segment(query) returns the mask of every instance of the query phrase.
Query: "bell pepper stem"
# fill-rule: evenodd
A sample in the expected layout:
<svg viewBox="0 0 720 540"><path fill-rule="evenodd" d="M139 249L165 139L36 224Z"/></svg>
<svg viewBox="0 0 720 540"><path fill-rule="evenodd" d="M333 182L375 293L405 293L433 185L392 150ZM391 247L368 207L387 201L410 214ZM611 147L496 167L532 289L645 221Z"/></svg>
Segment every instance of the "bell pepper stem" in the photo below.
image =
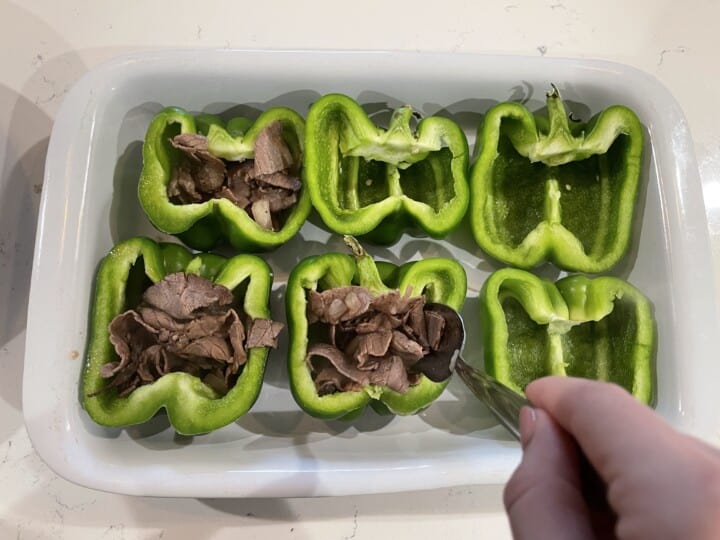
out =
<svg viewBox="0 0 720 540"><path fill-rule="evenodd" d="M348 235L344 235L344 241L351 251L356 260L359 281L361 286L365 287L375 294L382 294L391 290L383 283L374 259L368 254L355 237Z"/></svg>
<svg viewBox="0 0 720 540"><path fill-rule="evenodd" d="M559 91L555 85L551 83L551 91L546 93L548 113L550 128L547 138L550 139L560 138L572 141L573 137L570 131L567 112L560 95Z"/></svg>
<svg viewBox="0 0 720 540"><path fill-rule="evenodd" d="M390 141L397 137L404 143L409 140L412 140L413 134L410 128L410 122L413 117L413 109L409 106L403 106L393 112L387 133L387 137Z"/></svg>

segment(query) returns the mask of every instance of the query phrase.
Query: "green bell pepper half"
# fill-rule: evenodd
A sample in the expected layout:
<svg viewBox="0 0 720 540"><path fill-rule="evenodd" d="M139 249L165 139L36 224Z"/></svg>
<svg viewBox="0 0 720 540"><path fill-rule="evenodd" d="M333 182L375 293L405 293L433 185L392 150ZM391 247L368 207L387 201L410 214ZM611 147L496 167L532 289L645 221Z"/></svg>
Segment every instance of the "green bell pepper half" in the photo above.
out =
<svg viewBox="0 0 720 540"><path fill-rule="evenodd" d="M109 337L108 326L115 316L138 305L145 289L172 273L182 271L199 275L231 290L247 315L252 318L270 318L268 303L272 284L272 273L267 263L253 255L239 255L229 259L213 254L194 255L178 244L158 244L148 238L136 237L116 245L102 261L97 274L91 312L89 345L81 381L81 403L92 419L102 426L119 427L141 423L150 419L162 408L166 409L170 422L178 433L188 435L210 432L234 421L252 407L261 390L268 351L266 347L249 349L247 361L236 383L225 396L221 396L195 376L180 372L166 374L154 382L137 388L125 397L118 397L116 389L112 388L91 396L105 387L109 382L100 375L101 365L118 359Z"/></svg>
<svg viewBox="0 0 720 540"><path fill-rule="evenodd" d="M395 243L407 228L417 226L430 236L436 238L444 237L462 220L469 202L467 139L459 126L447 118L429 117L419 121L415 133L410 127L413 110L408 105L395 111L387 130L376 127L358 103L349 97L338 94L329 94L315 102L308 113L306 147L306 175L313 205L331 231L343 234L360 235L374 243L387 244Z"/></svg>
<svg viewBox="0 0 720 540"><path fill-rule="evenodd" d="M200 133L208 137L208 151L217 157L231 161L240 161L254 157L254 141L265 126L276 120L282 122L284 138L295 160L301 163L305 133L303 119L293 110L282 107L271 108L261 114L254 123L242 118L234 118L225 125L216 117L205 114L195 117L178 107L167 107L154 117L148 129L143 148L143 167L138 188L140 203L153 225L163 232L176 235L190 247L200 250L211 250L225 237L236 249L243 251L265 251L283 244L296 234L308 217L311 207L308 189L303 184L297 201L280 230L273 232L262 227L244 210L224 198L215 198L198 204L175 204L168 198L167 189L174 168L182 156L180 151L172 147L169 139L181 133Z"/></svg>
<svg viewBox="0 0 720 540"><path fill-rule="evenodd" d="M549 375L567 375L617 383L633 394L639 401L648 404L654 400L654 361L656 350L656 330L650 302L639 290L624 280L608 276L591 279L582 275L571 275L553 283L519 269L505 268L495 272L485 281L480 297L485 365L485 371L520 394L532 380Z"/></svg>
<svg viewBox="0 0 720 540"><path fill-rule="evenodd" d="M620 261L629 246L642 162L643 136L641 124L635 113L626 107L618 105L607 108L587 123L571 122L555 86L547 96L548 118L535 116L519 103L507 102L496 105L487 114L478 130L478 144L481 150L471 172L471 226L477 244L491 256L513 266L527 269L549 260L562 269L595 273L607 270Z"/></svg>
<svg viewBox="0 0 720 540"><path fill-rule="evenodd" d="M449 381L436 383L422 375L419 383L400 393L383 386L369 385L358 391L340 392L319 396L306 360L309 343L309 324L307 316L307 290L319 291L350 285L359 285L367 288L374 294L379 295L395 289L404 293L410 286L413 297L424 294L427 302L439 302L458 310L462 307L466 296L467 280L463 266L456 261L444 258L430 258L397 266L390 263L377 263L357 244L353 244L354 256L338 253L331 253L306 258L295 267L289 277L286 295L286 310L289 333L288 371L291 391L298 404L309 414L324 419L351 419L360 415L369 403L379 412L388 412L401 415L415 414L425 408L441 395Z"/></svg>

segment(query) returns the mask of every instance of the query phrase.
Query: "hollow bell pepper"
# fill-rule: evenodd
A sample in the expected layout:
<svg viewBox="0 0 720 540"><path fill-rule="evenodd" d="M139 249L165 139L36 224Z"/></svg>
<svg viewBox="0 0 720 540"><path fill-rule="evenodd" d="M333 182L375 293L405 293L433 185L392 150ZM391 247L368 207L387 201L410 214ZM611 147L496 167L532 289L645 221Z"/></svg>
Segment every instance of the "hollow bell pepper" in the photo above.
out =
<svg viewBox="0 0 720 540"><path fill-rule="evenodd" d="M376 127L356 101L344 95L332 94L323 97L313 104L307 116L306 175L313 205L326 225L336 233L362 235L374 243L389 244L395 242L408 227L417 226L435 239L445 236L461 221L467 209L469 197L467 174L468 162L467 138L457 124L447 118L431 117L420 120L414 133L410 125L414 113L408 105L395 111L387 130Z"/></svg>
<svg viewBox="0 0 720 540"><path fill-rule="evenodd" d="M522 104L509 102L498 104L488 112L478 131L479 156L471 171L471 226L478 245L490 255L513 266L527 269L550 260L562 269L587 272L603 272L619 262L627 250L630 241L642 161L643 138L642 127L636 115L628 108L618 105L607 108L587 123L570 122L557 88L547 94L548 117L534 116Z"/></svg>
<svg viewBox="0 0 720 540"><path fill-rule="evenodd" d="M224 236L236 249L243 251L265 251L279 246L296 234L309 215L311 204L308 189L303 184L298 199L279 231L271 231L260 226L246 211L224 198L214 198L197 204L174 204L168 197L167 189L173 170L181 160L181 151L171 146L170 139L181 133L199 133L207 136L209 152L216 157L230 161L241 161L254 157L254 141L265 126L277 120L283 125L283 137L296 161L301 163L304 140L304 121L295 111L282 107L271 108L261 114L254 123L244 118L234 118L225 125L215 116L205 114L195 117L180 108L168 107L154 117L148 129L143 148L143 167L138 189L140 203L153 225L163 232L176 235L190 247L200 250L209 250L216 246Z"/></svg>
<svg viewBox="0 0 720 540"><path fill-rule="evenodd" d="M402 393L377 385L367 385L359 391L340 392L319 396L306 360L309 346L308 290L320 291L353 284L365 287L376 296L395 289L405 293L409 287L411 296L425 295L427 302L441 303L458 310L462 307L466 295L467 281L464 269L457 261L444 258L430 258L397 266L387 262L377 263L363 250L354 248L354 256L338 253L331 253L306 258L295 267L289 277L286 295L286 309L289 333L288 371L291 391L298 404L311 415L326 419L352 419L359 415L370 403L378 412L405 415L414 414L425 408L441 395L449 381L435 383L422 374L418 383Z"/></svg>
<svg viewBox="0 0 720 540"><path fill-rule="evenodd" d="M115 388L102 390L109 382L101 376L101 366L118 358L109 338L108 326L115 316L137 305L145 289L170 274L181 271L199 275L231 290L245 313L252 318L269 318L268 301L272 283L271 269L263 260L253 255L239 255L229 259L211 254L194 255L178 244L158 244L147 238L136 237L116 245L102 261L97 274L91 313L89 346L81 381L81 404L94 421L104 426L119 427L146 422L162 408L166 409L169 420L178 433L189 435L208 432L228 424L247 412L255 402L261 390L268 351L267 347L249 348L247 361L235 385L223 397L195 376L181 372L168 373L150 384L138 387L125 397L119 397Z"/></svg>
<svg viewBox="0 0 720 540"><path fill-rule="evenodd" d="M624 387L642 402L651 404L654 394L654 358L656 350L656 330L650 302L639 290L624 280L609 276L590 279L582 275L571 275L553 283L519 269L506 268L494 272L486 281L481 291L480 302L486 372L519 393L534 379L548 375L567 375L614 382Z"/></svg>

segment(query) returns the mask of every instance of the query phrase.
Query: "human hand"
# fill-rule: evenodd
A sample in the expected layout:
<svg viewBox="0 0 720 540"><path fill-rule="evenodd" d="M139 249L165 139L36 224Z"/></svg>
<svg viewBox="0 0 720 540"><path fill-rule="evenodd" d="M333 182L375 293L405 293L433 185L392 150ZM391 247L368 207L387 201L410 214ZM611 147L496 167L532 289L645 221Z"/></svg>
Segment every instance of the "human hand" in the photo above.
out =
<svg viewBox="0 0 720 540"><path fill-rule="evenodd" d="M526 389L526 395L536 408L525 407L521 412L520 423L523 459L505 488L504 499L514 537L518 539L568 539L617 538L625 540L644 539L720 539L720 451L696 439L676 432L649 408L638 402L617 385L567 377L547 377L531 383Z"/></svg>

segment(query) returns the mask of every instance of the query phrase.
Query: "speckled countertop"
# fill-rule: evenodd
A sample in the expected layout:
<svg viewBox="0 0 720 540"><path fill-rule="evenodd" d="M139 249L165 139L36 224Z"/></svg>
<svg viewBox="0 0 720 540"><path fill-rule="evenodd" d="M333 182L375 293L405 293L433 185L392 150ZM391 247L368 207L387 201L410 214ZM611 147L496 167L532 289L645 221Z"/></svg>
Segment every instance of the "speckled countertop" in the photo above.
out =
<svg viewBox="0 0 720 540"><path fill-rule="evenodd" d="M714 0L698 0L683 4L667 0L546 2L514 1L488 3L450 0L432 5L406 1L392 3L365 1L350 5L327 1L287 3L270 0L246 5L236 2L191 2L159 0L153 3L32 0L0 3L0 50L4 51L0 81L0 435L0 538L137 539L168 538L325 538L507 538L511 535L501 506L501 486L480 486L401 494L320 499L220 500L134 498L97 492L70 484L50 471L33 450L23 425L21 394L28 293L44 161L53 120L68 90L78 78L102 61L133 51L170 47L309 49L355 49L483 52L607 59L631 65L656 76L678 100L689 121L701 174L715 263L720 253L720 114L716 111L720 96L719 34L720 4Z"/></svg>

